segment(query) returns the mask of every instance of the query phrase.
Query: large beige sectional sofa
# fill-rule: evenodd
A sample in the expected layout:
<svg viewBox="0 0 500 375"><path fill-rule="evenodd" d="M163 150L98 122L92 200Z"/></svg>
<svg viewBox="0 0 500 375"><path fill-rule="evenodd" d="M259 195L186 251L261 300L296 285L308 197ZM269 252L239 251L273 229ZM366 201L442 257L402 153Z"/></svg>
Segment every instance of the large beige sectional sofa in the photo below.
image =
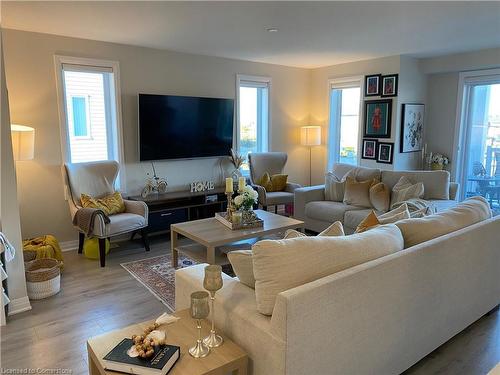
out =
<svg viewBox="0 0 500 375"><path fill-rule="evenodd" d="M498 273L500 268L500 217L492 218L488 204L480 197L475 201L466 201L449 210L419 219L408 219L369 230L363 233L334 238L306 237L274 241L260 241L253 246L253 264L255 276L255 290L239 281L224 274L224 286L216 295L216 324L233 340L246 350L250 358L249 373L254 375L399 374L500 304L500 286ZM304 274L328 269L325 258L334 263L340 247L345 251L355 242L359 256L365 248L378 249L379 257L338 272L304 279ZM203 289L204 264L176 270L176 309L189 308L191 292ZM263 296L263 283L275 280L275 286L282 282L290 282L300 277L302 282L274 296L272 315L261 314L262 303L270 303ZM273 257L274 251L265 249L277 249L276 255L282 258L283 267L276 267L276 259L272 260L275 270L266 269L261 256ZM300 257L301 267L289 256ZM388 239L394 241L388 247ZM288 246L290 255L285 251Z"/></svg>
<svg viewBox="0 0 500 375"><path fill-rule="evenodd" d="M345 204L341 202L329 201L325 199L325 184L316 186L300 188L295 190L294 211L294 217L305 222L305 228L319 233L335 221L342 221L346 233L353 233L360 222L371 212L372 208L359 207ZM424 182L424 198L438 211L451 207L457 203L456 199L459 185L450 181L450 174L446 171L392 171L361 167L355 167L351 165L338 163L334 165L332 171L340 180L349 173L356 172L352 175L366 176L371 178L375 177L392 189L402 176L407 176L415 182Z"/></svg>

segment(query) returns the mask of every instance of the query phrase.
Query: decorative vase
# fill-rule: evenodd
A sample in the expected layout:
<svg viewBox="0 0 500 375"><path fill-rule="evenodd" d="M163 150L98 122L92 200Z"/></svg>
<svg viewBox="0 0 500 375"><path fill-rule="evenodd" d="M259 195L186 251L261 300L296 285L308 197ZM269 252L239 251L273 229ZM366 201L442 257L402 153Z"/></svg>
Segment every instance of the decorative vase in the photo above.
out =
<svg viewBox="0 0 500 375"><path fill-rule="evenodd" d="M240 176L241 178L242 174L241 171L237 168L235 169L231 172L231 176L233 179L233 181L237 182Z"/></svg>
<svg viewBox="0 0 500 375"><path fill-rule="evenodd" d="M434 170L443 170L443 164L436 163L432 163L431 165L431 169Z"/></svg>

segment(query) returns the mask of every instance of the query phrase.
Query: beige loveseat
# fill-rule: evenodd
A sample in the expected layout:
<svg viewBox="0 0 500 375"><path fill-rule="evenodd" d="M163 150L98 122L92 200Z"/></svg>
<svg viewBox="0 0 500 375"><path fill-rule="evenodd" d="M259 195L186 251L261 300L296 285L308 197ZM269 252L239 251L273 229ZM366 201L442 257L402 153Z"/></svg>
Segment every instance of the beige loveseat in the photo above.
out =
<svg viewBox="0 0 500 375"><path fill-rule="evenodd" d="M372 209L348 205L341 202L329 201L325 199L325 185L300 188L295 190L294 211L294 217L305 222L305 229L320 232L334 222L339 221L343 222L346 233L353 233L360 222L370 213ZM446 171L392 171L361 167L355 167L351 165L338 163L334 165L332 172L341 179L355 168L356 175L374 177L392 188L402 176L406 176L415 182L424 182L424 197L437 212L450 207L456 204L457 193L459 185L450 181L450 174Z"/></svg>
<svg viewBox="0 0 500 375"><path fill-rule="evenodd" d="M396 224L405 243L415 241L415 235L423 234L425 241L359 265L311 281L279 293L271 317L259 313L255 290L224 274L224 286L216 295L216 324L248 353L250 358L249 375L326 375L399 374L411 366L499 304L500 300L500 284L497 279L500 266L500 248L498 244L500 229L500 217L454 221L440 216L448 213L440 213L424 219L408 219ZM190 292L203 289L204 264L176 270L176 309L189 308ZM345 241L364 235L363 233L347 236ZM435 221L452 224L448 226L435 225ZM309 241L305 238L283 241ZM462 209L458 207L454 211L460 213Z"/></svg>

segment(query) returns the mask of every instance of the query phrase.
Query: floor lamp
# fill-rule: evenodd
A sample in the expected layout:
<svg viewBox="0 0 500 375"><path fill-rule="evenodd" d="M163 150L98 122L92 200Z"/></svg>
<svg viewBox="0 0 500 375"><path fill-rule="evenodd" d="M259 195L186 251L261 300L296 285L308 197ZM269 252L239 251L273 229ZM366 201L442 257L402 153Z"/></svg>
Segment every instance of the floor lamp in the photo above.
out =
<svg viewBox="0 0 500 375"><path fill-rule="evenodd" d="M321 145L321 126L302 126L301 129L301 145L310 147L309 148L309 185L313 184L312 183L312 146L316 146Z"/></svg>

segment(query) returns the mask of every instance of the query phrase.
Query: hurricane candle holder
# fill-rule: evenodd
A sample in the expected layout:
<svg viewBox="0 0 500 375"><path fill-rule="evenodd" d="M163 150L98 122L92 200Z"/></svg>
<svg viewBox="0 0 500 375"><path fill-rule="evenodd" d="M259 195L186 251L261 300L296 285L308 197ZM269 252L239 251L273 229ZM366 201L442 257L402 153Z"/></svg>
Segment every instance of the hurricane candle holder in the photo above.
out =
<svg viewBox="0 0 500 375"><path fill-rule="evenodd" d="M195 358L200 358L205 357L210 353L210 349L207 345L203 343L201 331L202 325L202 320L207 318L210 310L208 300L209 294L204 291L198 291L191 294L191 304L190 309L191 317L197 321L198 337L197 342L194 346L189 349L189 354Z"/></svg>
<svg viewBox="0 0 500 375"><path fill-rule="evenodd" d="M209 335L203 339L204 344L211 348L219 347L223 342L223 338L219 335L217 335L215 328L215 310L214 306L215 296L216 291L222 288L223 284L222 275L222 270L221 266L217 265L210 265L205 267L205 275L203 284L204 288L210 292L211 306L211 330Z"/></svg>

